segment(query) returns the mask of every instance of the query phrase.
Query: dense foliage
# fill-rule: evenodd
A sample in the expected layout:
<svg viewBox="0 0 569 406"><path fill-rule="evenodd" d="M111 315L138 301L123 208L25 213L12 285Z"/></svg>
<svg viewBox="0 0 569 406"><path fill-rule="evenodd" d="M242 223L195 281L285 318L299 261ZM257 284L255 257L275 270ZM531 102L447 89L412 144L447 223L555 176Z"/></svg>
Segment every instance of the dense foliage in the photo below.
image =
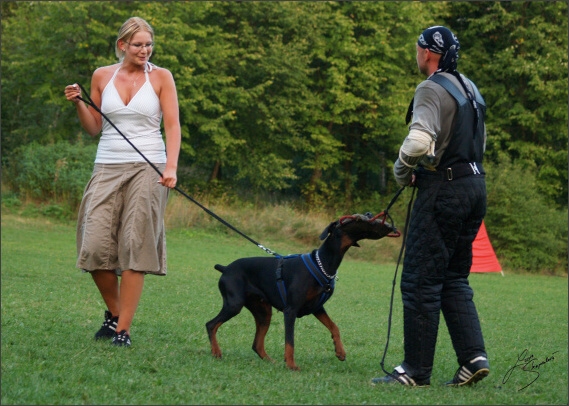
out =
<svg viewBox="0 0 569 406"><path fill-rule="evenodd" d="M520 183L531 177L531 188L502 189L491 202L488 221L496 221L496 227L488 226L506 249L514 245L515 227L506 233L504 218L494 214L507 207L504 200L539 202L537 209L567 217L567 2L118 2L95 2L2 2L2 148L3 183L31 198L37 191L33 183L27 185L33 165L65 165L57 170L72 170L80 158L90 167L97 139L89 139L81 129L74 108L63 96L64 85L77 82L89 89L91 73L99 66L115 63L114 44L119 26L134 14L149 20L156 33L153 62L172 71L178 88L183 137L179 179L186 189L226 189L277 193L304 200L310 207L347 207L362 199L389 197L398 189L390 172L400 144L407 133L403 118L416 85L423 79L416 68L414 43L424 27L444 23L457 33L462 46L459 69L477 83L488 104L488 140L486 160L495 173L513 173ZM47 187L46 199L61 198L73 205L77 198L68 194L87 179L75 180L66 191ZM489 182L507 182L502 176L489 176ZM561 241L567 241L567 224L561 230ZM47 152L32 151L45 146ZM67 148L52 145L67 143Z"/></svg>

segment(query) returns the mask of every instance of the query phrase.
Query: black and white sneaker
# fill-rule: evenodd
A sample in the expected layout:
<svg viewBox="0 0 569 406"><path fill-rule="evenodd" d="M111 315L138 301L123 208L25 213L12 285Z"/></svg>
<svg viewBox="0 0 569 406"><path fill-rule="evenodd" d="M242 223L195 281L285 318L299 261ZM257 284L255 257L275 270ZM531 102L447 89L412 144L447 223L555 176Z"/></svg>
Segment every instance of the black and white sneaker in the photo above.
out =
<svg viewBox="0 0 569 406"><path fill-rule="evenodd" d="M118 316L113 317L111 311L105 310L105 319L100 329L95 334L95 340L104 339L111 339L116 331L118 320Z"/></svg>
<svg viewBox="0 0 569 406"><path fill-rule="evenodd" d="M382 384L396 384L396 383L407 386L424 387L430 386L430 380L417 380L410 377L401 366L397 366L392 373L383 377L374 378L370 381L373 385Z"/></svg>
<svg viewBox="0 0 569 406"><path fill-rule="evenodd" d="M127 346L127 347L131 346L131 342L129 334L127 334L126 330L122 330L121 332L117 333L114 334L112 338L112 344L118 346Z"/></svg>
<svg viewBox="0 0 569 406"><path fill-rule="evenodd" d="M475 358L466 364L460 367L455 374L454 378L450 381L445 383L448 386L459 386L470 385L475 383L488 376L489 372L489 364L487 358L483 356L480 356Z"/></svg>

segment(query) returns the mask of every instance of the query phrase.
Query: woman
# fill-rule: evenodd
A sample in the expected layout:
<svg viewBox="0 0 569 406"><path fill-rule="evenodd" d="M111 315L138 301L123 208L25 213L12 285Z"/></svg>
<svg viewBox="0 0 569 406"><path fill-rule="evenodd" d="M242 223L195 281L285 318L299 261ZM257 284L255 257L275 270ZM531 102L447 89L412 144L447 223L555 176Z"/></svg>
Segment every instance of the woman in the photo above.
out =
<svg viewBox="0 0 569 406"><path fill-rule="evenodd" d="M177 179L176 172L181 140L177 94L173 77L170 71L150 63L154 42L153 28L144 19L133 17L122 24L114 47L119 63L95 69L91 83L91 99L115 125L162 173L161 177L145 160L100 114L80 100L81 90L76 84L65 87L65 97L75 104L82 127L93 137L102 132L98 147L93 174L85 190L79 212L77 230L77 267L90 273L106 304L105 319L95 338L111 338L112 345L131 346L130 329L142 292L145 274L166 275L166 255L164 217L169 188L175 187ZM166 145L159 129L163 117Z"/></svg>

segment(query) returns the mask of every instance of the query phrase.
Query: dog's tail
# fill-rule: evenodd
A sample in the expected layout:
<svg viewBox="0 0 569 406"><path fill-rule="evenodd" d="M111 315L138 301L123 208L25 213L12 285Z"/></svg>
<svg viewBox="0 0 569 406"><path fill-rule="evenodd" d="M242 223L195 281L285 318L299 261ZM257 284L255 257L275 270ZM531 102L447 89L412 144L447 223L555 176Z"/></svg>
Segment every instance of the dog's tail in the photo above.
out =
<svg viewBox="0 0 569 406"><path fill-rule="evenodd" d="M217 264L213 267L217 270L222 273L226 270L226 266L220 265L221 264Z"/></svg>

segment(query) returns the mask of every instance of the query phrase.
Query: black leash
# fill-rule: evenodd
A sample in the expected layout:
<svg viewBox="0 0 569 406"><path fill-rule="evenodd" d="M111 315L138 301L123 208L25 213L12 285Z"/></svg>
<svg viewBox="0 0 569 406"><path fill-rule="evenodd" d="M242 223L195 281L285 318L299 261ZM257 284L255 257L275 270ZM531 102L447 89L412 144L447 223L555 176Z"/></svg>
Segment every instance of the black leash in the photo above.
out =
<svg viewBox="0 0 569 406"><path fill-rule="evenodd" d="M207 213L219 221L223 224L251 242L269 254L276 256L280 255L270 249L265 247L242 232L229 223L207 208L186 193L177 186L172 189L174 189L191 201L197 205ZM77 98L81 100L93 108L122 136L162 178L162 174L158 168L151 162L144 155L115 125L95 104L90 97L88 93L82 85L78 84L85 95L88 99L88 101L79 96Z"/></svg>
<svg viewBox="0 0 569 406"><path fill-rule="evenodd" d="M387 207L383 212L385 215L390 217L388 213L388 212L391 207L395 202L398 198L401 193L402 193L406 186L403 186L398 190L390 202ZM390 219L391 221L391 218ZM392 223L393 225L393 222Z"/></svg>
<svg viewBox="0 0 569 406"><path fill-rule="evenodd" d="M385 369L384 364L389 344L391 331L393 307L394 294L399 266L401 263L402 258L405 247L405 244L408 232L408 228L410 220L411 211L416 187L413 187L411 197L408 206L406 219L403 234L402 244L401 247L395 272L392 284L388 321L387 337L385 347L381 361L380 365L384 373L396 379L397 379L393 374ZM405 186L399 190L394 198L388 207L390 207L405 187Z"/></svg>

